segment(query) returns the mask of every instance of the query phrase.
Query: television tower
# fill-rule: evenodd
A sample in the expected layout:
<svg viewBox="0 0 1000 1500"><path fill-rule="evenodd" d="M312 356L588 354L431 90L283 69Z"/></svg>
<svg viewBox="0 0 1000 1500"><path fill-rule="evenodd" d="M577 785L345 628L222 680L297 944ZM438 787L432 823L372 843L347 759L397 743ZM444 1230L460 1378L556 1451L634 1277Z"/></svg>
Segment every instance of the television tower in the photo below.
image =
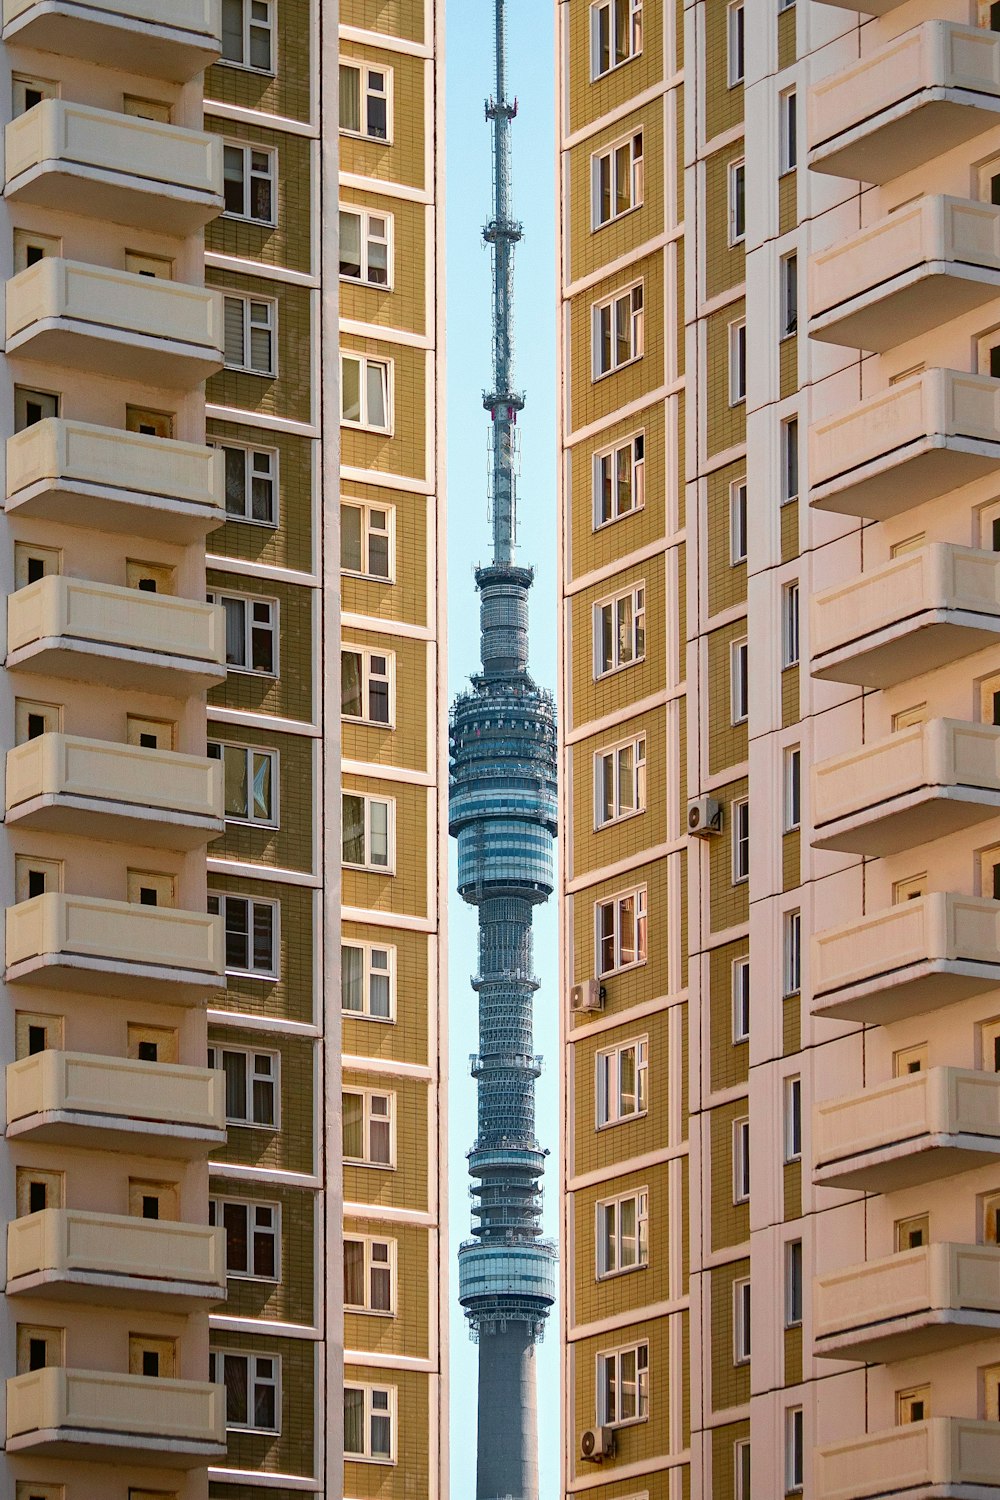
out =
<svg viewBox="0 0 1000 1500"><path fill-rule="evenodd" d="M493 384L482 400L491 417L492 562L474 574L480 595L482 671L453 705L451 720L450 832L458 839L458 893L479 912L479 974L471 981L479 1000L479 1053L470 1060L478 1088L478 1135L468 1155L474 1228L459 1252L459 1297L479 1346L477 1500L538 1500L536 1350L555 1296L555 1247L541 1239L541 1181L546 1153L535 1138L534 1088L542 1063L532 1050L533 996L539 985L532 972L532 907L549 898L554 887L552 840L557 831L555 710L552 696L535 685L528 673L528 594L534 571L513 561L516 536L516 420L525 398L513 388L513 264L522 226L512 217L510 135L517 108L506 88L506 0L495 0L495 93L485 107L493 138L493 215L483 231L493 262Z"/></svg>

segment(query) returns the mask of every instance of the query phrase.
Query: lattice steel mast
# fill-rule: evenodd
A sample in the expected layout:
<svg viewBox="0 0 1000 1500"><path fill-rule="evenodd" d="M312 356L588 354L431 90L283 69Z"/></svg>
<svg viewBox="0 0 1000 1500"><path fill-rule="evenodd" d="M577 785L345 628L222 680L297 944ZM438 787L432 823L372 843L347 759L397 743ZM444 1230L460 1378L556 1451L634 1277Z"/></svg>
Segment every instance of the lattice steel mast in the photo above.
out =
<svg viewBox="0 0 1000 1500"><path fill-rule="evenodd" d="M534 572L513 562L516 535L516 421L525 400L513 387L513 254L523 228L512 218L510 132L518 107L506 91L506 0L495 0L495 96L485 105L493 136L493 215L483 231L493 259L493 384L482 400L492 419L491 481L493 561L475 572L481 603L482 671L453 705L451 720L450 832L458 839L459 894L479 910L479 973L471 982L479 998L480 1051L471 1061L478 1087L478 1136L469 1156L474 1237L459 1250L459 1295L479 1347L479 1419L477 1500L538 1500L535 1347L555 1297L555 1250L541 1239L541 1184L545 1155L535 1136L534 1086L542 1061L533 1054L532 906L549 898L554 886L552 840L556 832L556 735L553 697L535 685L528 673L528 594Z"/></svg>

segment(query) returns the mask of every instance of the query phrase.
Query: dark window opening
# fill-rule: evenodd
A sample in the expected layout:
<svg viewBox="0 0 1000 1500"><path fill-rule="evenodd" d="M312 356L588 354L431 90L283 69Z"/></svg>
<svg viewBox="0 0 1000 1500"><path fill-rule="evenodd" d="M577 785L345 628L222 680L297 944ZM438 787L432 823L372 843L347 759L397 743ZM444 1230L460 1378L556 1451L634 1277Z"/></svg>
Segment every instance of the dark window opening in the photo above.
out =
<svg viewBox="0 0 1000 1500"><path fill-rule="evenodd" d="M46 732L44 715L34 712L29 712L28 717L28 721L27 736L29 740L39 737Z"/></svg>
<svg viewBox="0 0 1000 1500"><path fill-rule="evenodd" d="M44 871L38 870L30 870L28 873L28 893L29 899L39 896L45 893L46 883Z"/></svg>
<svg viewBox="0 0 1000 1500"><path fill-rule="evenodd" d="M148 1377L159 1377L159 1355L157 1351L145 1350L142 1353L142 1375Z"/></svg>
<svg viewBox="0 0 1000 1500"><path fill-rule="evenodd" d="M46 1364L46 1340L39 1338L29 1338L29 1371L45 1368Z"/></svg>
<svg viewBox="0 0 1000 1500"><path fill-rule="evenodd" d="M152 1219L154 1220L159 1218L159 1198L155 1195L146 1195L144 1194L142 1198L142 1217L146 1219Z"/></svg>
<svg viewBox="0 0 1000 1500"><path fill-rule="evenodd" d="M140 1041L138 1045L138 1059L147 1062L156 1062L158 1059L158 1044L151 1041Z"/></svg>
<svg viewBox="0 0 1000 1500"><path fill-rule="evenodd" d="M46 1028L40 1025L30 1024L28 1030L28 1050L30 1056L46 1050Z"/></svg>
<svg viewBox="0 0 1000 1500"><path fill-rule="evenodd" d="M47 1185L41 1181L31 1181L29 1185L28 1204L30 1213L42 1212L47 1207Z"/></svg>

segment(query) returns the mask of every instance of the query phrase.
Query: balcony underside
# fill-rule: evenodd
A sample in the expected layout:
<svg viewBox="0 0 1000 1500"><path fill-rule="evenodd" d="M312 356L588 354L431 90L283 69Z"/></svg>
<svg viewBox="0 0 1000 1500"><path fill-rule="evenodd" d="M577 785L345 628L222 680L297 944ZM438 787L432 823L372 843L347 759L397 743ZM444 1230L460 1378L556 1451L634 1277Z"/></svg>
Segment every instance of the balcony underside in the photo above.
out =
<svg viewBox="0 0 1000 1500"><path fill-rule="evenodd" d="M976 787L947 785L921 787L817 828L812 844L819 849L881 857L927 843L996 817L1000 811L1000 792Z"/></svg>
<svg viewBox="0 0 1000 1500"><path fill-rule="evenodd" d="M40 480L6 499L5 510L9 516L45 520L102 531L131 533L182 545L198 543L210 532L225 523L226 517L221 507L202 505L164 495L86 483L78 480L57 478Z"/></svg>
<svg viewBox="0 0 1000 1500"><path fill-rule="evenodd" d="M72 1460L78 1462L120 1464L125 1461L160 1468L194 1469L225 1457L228 1449L224 1444L166 1437L139 1435L130 1432L112 1433L86 1428L57 1427L38 1429L7 1438L5 1448L8 1454Z"/></svg>
<svg viewBox="0 0 1000 1500"><path fill-rule="evenodd" d="M213 193L158 180L152 180L64 160L42 161L22 172L5 186L4 196L8 201L40 208L78 214L111 223L184 237L195 234L222 212L222 198Z"/></svg>
<svg viewBox="0 0 1000 1500"><path fill-rule="evenodd" d="M6 1125L6 1137L47 1145L84 1147L88 1149L118 1151L179 1160L198 1160L209 1155L226 1142L226 1131L172 1122L156 1122L112 1114L102 1115L93 1112L70 1109L52 1109L25 1116Z"/></svg>
<svg viewBox="0 0 1000 1500"><path fill-rule="evenodd" d="M809 336L821 342L881 353L917 337L945 323L1000 297L1000 272L981 267L961 265L948 261L932 261L916 266L809 320Z"/></svg>
<svg viewBox="0 0 1000 1500"><path fill-rule="evenodd" d="M224 1302L225 1294L217 1285L159 1278L128 1276L82 1270L44 1269L8 1280L5 1289L6 1297L20 1295L36 1299L103 1307L138 1307L183 1314L217 1308Z"/></svg>
<svg viewBox="0 0 1000 1500"><path fill-rule="evenodd" d="M212 660L166 655L88 640L69 638L64 636L39 639L8 653L5 664L8 669L42 674L64 679L181 697L200 692L225 680L225 670Z"/></svg>
<svg viewBox="0 0 1000 1500"><path fill-rule="evenodd" d="M1000 470L1000 443L934 433L812 487L809 502L814 508L857 517L883 521Z"/></svg>
<svg viewBox="0 0 1000 1500"><path fill-rule="evenodd" d="M7 340L5 352L9 355L141 383L186 389L197 385L222 368L221 351L200 345L87 322L78 317L58 315L39 319Z"/></svg>
<svg viewBox="0 0 1000 1500"><path fill-rule="evenodd" d="M6 967L5 982L63 990L131 997L141 994L146 998L187 1007L201 1005L206 998L224 985L224 979L217 975L196 970L107 958L63 951L32 956Z"/></svg>
<svg viewBox="0 0 1000 1500"><path fill-rule="evenodd" d="M1000 1313L951 1308L929 1308L906 1316L888 1319L884 1322L816 1338L814 1343L816 1357L873 1363L885 1363L927 1355L1000 1335Z"/></svg>
<svg viewBox="0 0 1000 1500"><path fill-rule="evenodd" d="M815 146L809 156L809 167L816 172L877 184L884 184L1000 124L1000 99L965 89L933 85Z"/></svg>
<svg viewBox="0 0 1000 1500"><path fill-rule="evenodd" d="M881 1025L933 1011L1000 987L1000 963L988 963L959 959L926 959L832 990L816 994L811 1005L811 1014L836 1020L846 1020Z"/></svg>
<svg viewBox="0 0 1000 1500"><path fill-rule="evenodd" d="M204 845L224 833L224 820L158 808L155 804L145 806L63 793L46 793L8 809L4 817L7 826L88 838L188 851Z"/></svg>
<svg viewBox="0 0 1000 1500"><path fill-rule="evenodd" d="M78 0L39 0L23 14L5 23L2 40L7 44L33 48L104 65L113 57L117 65L125 71L184 84L219 59L219 39L168 24L169 10L165 10L163 23L109 13L105 16Z"/></svg>
<svg viewBox="0 0 1000 1500"><path fill-rule="evenodd" d="M1000 637L1000 617L954 609L938 608L926 610L813 658L810 671L813 676L821 679L883 689L931 671L995 644Z"/></svg>
<svg viewBox="0 0 1000 1500"><path fill-rule="evenodd" d="M874 1193L886 1193L943 1179L1000 1161L1000 1137L987 1137L968 1134L929 1133L919 1137L866 1152L860 1152L842 1160L823 1163L814 1171L813 1180L816 1185Z"/></svg>

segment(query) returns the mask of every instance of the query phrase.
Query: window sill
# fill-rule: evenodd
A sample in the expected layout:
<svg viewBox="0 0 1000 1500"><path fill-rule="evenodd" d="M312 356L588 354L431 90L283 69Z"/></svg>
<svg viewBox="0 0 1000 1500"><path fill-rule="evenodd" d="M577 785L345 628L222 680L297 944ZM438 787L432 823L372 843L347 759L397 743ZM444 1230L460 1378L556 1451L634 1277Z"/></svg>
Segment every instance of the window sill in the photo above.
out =
<svg viewBox="0 0 1000 1500"><path fill-rule="evenodd" d="M341 867L344 870L350 870L362 873L371 873L391 877L395 874L394 867L382 866L376 866L351 863L344 861Z"/></svg>
<svg viewBox="0 0 1000 1500"><path fill-rule="evenodd" d="M345 1462L354 1462L375 1465L382 1467L387 1467L396 1466L397 1459L389 1459L372 1457L350 1452L344 1449L344 1458Z"/></svg>
<svg viewBox="0 0 1000 1500"><path fill-rule="evenodd" d="M278 980L278 972L266 972L230 969L224 970L227 980L231 978L242 980L247 979L273 983Z"/></svg>
<svg viewBox="0 0 1000 1500"><path fill-rule="evenodd" d="M600 1424L614 1431L643 1424L649 1421L648 1415L632 1418L616 1422L605 1422Z"/></svg>
<svg viewBox="0 0 1000 1500"><path fill-rule="evenodd" d="M379 1319L392 1319L397 1316L394 1310L385 1311L353 1305L345 1304L344 1309L345 1313L353 1315L371 1317Z"/></svg>
<svg viewBox="0 0 1000 1500"><path fill-rule="evenodd" d="M602 983L608 979L624 974L632 972L645 966L647 962L646 957L629 964L597 975L598 980Z"/></svg>
<svg viewBox="0 0 1000 1500"><path fill-rule="evenodd" d="M277 379L277 374L276 370L261 370L243 366L224 364L224 370L229 373L236 373L245 374L265 379Z"/></svg>
<svg viewBox="0 0 1000 1500"><path fill-rule="evenodd" d="M599 682L603 681L628 670L646 661L645 654L630 661L620 664L599 672L595 674L594 681Z"/></svg>
<svg viewBox="0 0 1000 1500"><path fill-rule="evenodd" d="M340 423L342 428L352 431L366 432L390 438L394 435L392 427L380 428L359 422L346 419L342 417Z"/></svg>
<svg viewBox="0 0 1000 1500"><path fill-rule="evenodd" d="M233 523L252 525L264 529L277 531L279 527L278 521L261 521L249 516L226 512L224 524ZM208 554L212 556L221 556L221 554Z"/></svg>
<svg viewBox="0 0 1000 1500"><path fill-rule="evenodd" d="M597 384L630 367L641 361L643 357L643 353L638 353L619 364L615 365L608 370L595 372L592 377L592 384Z"/></svg>
<svg viewBox="0 0 1000 1500"><path fill-rule="evenodd" d="M619 62L613 64L610 68L603 72L591 75L591 83L596 84L606 79L643 55L641 50L631 54Z"/></svg>
<svg viewBox="0 0 1000 1500"><path fill-rule="evenodd" d="M245 72L265 77L275 77L277 72L272 68L260 68L248 63L220 57L214 65ZM207 97L205 102L210 105L213 101Z"/></svg>
<svg viewBox="0 0 1000 1500"><path fill-rule="evenodd" d="M634 506L630 509L606 520L595 520L591 531L595 534L608 529L618 523L643 512L645 507L643 502Z"/></svg>
<svg viewBox="0 0 1000 1500"><path fill-rule="evenodd" d="M648 1110L642 1110L629 1115L620 1117L612 1121L608 1121L595 1126L595 1131L599 1133L646 1118L649 1112Z"/></svg>
<svg viewBox="0 0 1000 1500"><path fill-rule="evenodd" d="M344 1166L360 1167L379 1171L388 1172L396 1170L395 1165L354 1158L342 1158L342 1162Z"/></svg>
<svg viewBox="0 0 1000 1500"><path fill-rule="evenodd" d="M640 210L644 205L643 200L632 205L627 209L597 224L592 225L591 234L595 235L614 224L619 223Z"/></svg>
<svg viewBox="0 0 1000 1500"><path fill-rule="evenodd" d="M370 573L362 572L341 568L341 576L392 586L395 582L394 578Z"/></svg>
<svg viewBox="0 0 1000 1500"><path fill-rule="evenodd" d="M246 224L273 230L277 228L277 220L260 220L249 215L239 214L232 211L224 211L219 217L223 220Z"/></svg>
<svg viewBox="0 0 1000 1500"><path fill-rule="evenodd" d="M353 276L340 271L339 280L344 283L364 289L371 289L388 293L394 291L393 282L388 283L373 281L360 276Z"/></svg>
<svg viewBox="0 0 1000 1500"><path fill-rule="evenodd" d="M395 721L378 721L351 715L341 714L342 722L354 724L364 727L368 727L390 731L395 730L396 726Z"/></svg>
<svg viewBox="0 0 1000 1500"><path fill-rule="evenodd" d="M262 1285L275 1286L281 1285L280 1278L259 1276L253 1275L252 1273L227 1271L227 1280L235 1280L246 1283L253 1283Z"/></svg>
<svg viewBox="0 0 1000 1500"><path fill-rule="evenodd" d="M395 1016L383 1017L385 1016L376 1016L366 1012L347 1009L342 1007L341 1014L345 1017L360 1021L367 1021L382 1025L395 1025Z"/></svg>
<svg viewBox="0 0 1000 1500"><path fill-rule="evenodd" d="M246 1129L270 1132L273 1136L280 1133L280 1125L243 1120L234 1120L227 1117L226 1122L227 1128Z"/></svg>
<svg viewBox="0 0 1000 1500"><path fill-rule="evenodd" d="M632 1274L638 1271L643 1271L649 1268L648 1260L647 1262L631 1266L620 1268L616 1270L599 1273L595 1278L597 1282L602 1283L614 1280L624 1276Z"/></svg>
<svg viewBox="0 0 1000 1500"><path fill-rule="evenodd" d="M643 807L617 816L600 823L595 824L594 832L599 833L608 829L619 826L645 814L647 808Z"/></svg>
<svg viewBox="0 0 1000 1500"><path fill-rule="evenodd" d="M365 132L351 130L339 126L339 136L381 146L393 146L393 138L387 135L383 136L369 134Z"/></svg>

